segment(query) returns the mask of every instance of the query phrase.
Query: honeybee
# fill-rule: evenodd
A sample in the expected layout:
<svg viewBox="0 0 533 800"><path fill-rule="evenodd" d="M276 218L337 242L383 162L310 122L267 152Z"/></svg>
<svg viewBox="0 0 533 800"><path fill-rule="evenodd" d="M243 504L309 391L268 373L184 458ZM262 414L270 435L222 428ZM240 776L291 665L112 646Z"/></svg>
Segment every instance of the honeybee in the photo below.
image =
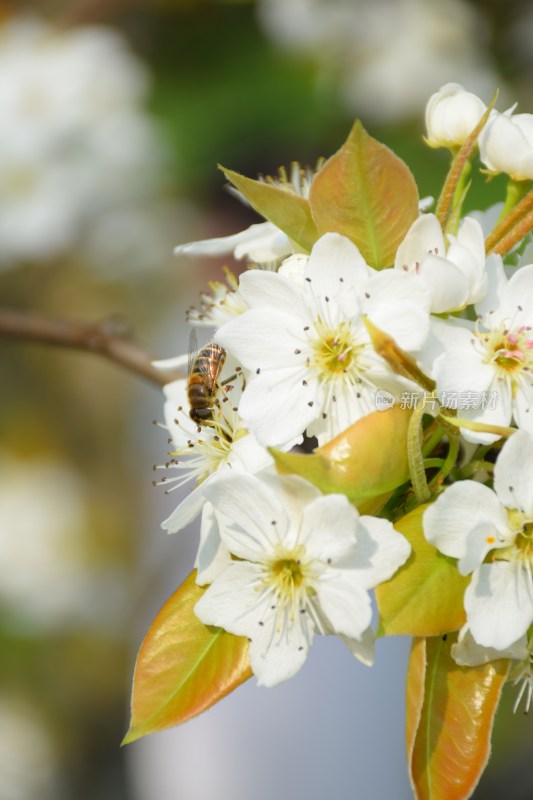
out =
<svg viewBox="0 0 533 800"><path fill-rule="evenodd" d="M187 393L190 408L189 415L192 420L199 425L208 424L213 420L213 407L215 403L218 385L218 379L225 361L226 353L224 349L215 343L211 342L198 351L196 332L193 328L190 335L189 348Z"/></svg>

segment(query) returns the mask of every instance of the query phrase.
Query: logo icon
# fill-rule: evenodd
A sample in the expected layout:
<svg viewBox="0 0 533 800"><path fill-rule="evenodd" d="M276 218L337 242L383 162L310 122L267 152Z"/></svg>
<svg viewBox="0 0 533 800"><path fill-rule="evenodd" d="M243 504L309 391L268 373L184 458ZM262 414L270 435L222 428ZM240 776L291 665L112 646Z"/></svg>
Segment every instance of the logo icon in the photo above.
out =
<svg viewBox="0 0 533 800"><path fill-rule="evenodd" d="M388 409L393 406L395 401L395 397L389 392L385 390L381 389L376 392L375 397L375 406L377 411L383 411Z"/></svg>

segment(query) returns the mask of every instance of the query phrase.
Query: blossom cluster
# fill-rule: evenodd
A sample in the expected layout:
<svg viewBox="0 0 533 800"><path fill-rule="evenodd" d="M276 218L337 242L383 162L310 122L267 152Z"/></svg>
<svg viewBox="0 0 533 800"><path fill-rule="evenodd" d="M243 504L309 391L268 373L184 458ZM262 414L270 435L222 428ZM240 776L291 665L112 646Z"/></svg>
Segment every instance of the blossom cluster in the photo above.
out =
<svg viewBox="0 0 533 800"><path fill-rule="evenodd" d="M526 220L529 183L533 178L533 115L499 112L457 84L448 84L430 98L426 110L427 144L449 149L459 166L447 216L441 199L433 212L422 202L394 247L390 263L380 263L351 227L321 225L308 248L276 216L226 238L178 246L178 255L232 254L248 263L239 279L226 269L226 283L212 283L188 318L193 325L212 326L218 355L208 359L205 348L189 357L191 376L166 385L165 419L174 445L163 482L169 491L189 481L195 485L162 526L175 533L201 514L197 583L207 587L194 611L202 622L248 638L251 664L259 683L270 686L293 675L303 663L315 633L336 633L362 662L372 664L374 639L370 590L408 571L414 545L400 532L402 514L421 508L425 540L456 562L458 573L470 577L464 596L465 624L451 652L457 663L470 666L504 658L513 661L527 707L532 701L533 545L533 273ZM335 472L339 459L370 459L367 452L351 450L350 437L395 405L408 415L408 474L394 483L377 480L373 508L352 499ZM463 214L467 170L478 156L484 172L510 177L504 207ZM313 208L332 157L313 174L298 167L258 185ZM318 445L307 472L277 475L276 466L313 445ZM204 384L204 421L189 412L200 407L191 385ZM397 442L375 440L374 449L393 452ZM317 477L316 463L327 463L329 483ZM159 365L183 368L188 358L182 356ZM233 181L246 197L246 184Z"/></svg>

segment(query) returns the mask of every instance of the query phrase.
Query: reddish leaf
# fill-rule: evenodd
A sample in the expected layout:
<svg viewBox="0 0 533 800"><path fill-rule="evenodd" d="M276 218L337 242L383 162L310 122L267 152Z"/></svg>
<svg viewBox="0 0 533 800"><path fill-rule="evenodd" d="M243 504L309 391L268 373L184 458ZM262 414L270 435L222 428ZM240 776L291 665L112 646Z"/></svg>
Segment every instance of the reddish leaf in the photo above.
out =
<svg viewBox="0 0 533 800"><path fill-rule="evenodd" d="M376 597L380 614L380 633L386 635L434 636L458 629L465 623L463 595L471 578L459 575L455 560L442 555L423 535L422 516L427 504L419 507L394 523L395 528L403 534L411 544L412 552L406 564L388 581L377 587Z"/></svg>
<svg viewBox="0 0 533 800"><path fill-rule="evenodd" d="M195 584L196 573L194 571L164 605L153 622L139 650L134 674L131 707L131 724L122 744L130 743L144 735L180 724L210 707L251 676L248 658L248 643L246 639L229 634L221 629L203 625L193 613L194 606L205 590Z"/></svg>
<svg viewBox="0 0 533 800"><path fill-rule="evenodd" d="M415 180L406 164L384 145L369 136L359 121L353 127L347 140L340 150L328 160L313 180L309 200L314 221L320 235L332 230L348 237L356 244L367 263L378 269L393 265L397 249L411 225L418 218L418 192Z"/></svg>
<svg viewBox="0 0 533 800"><path fill-rule="evenodd" d="M441 636L415 642L410 662L407 683L407 752L411 783L417 800L465 800L471 796L480 779L490 754L490 741L494 719L509 666L508 661L497 661L482 666L469 668L457 666L450 655L451 644L455 637L449 636L445 642Z"/></svg>
<svg viewBox="0 0 533 800"><path fill-rule="evenodd" d="M298 474L313 483L324 493L343 493L360 508L364 502L385 494L405 482L409 476L407 453L407 433L411 412L395 405L386 410L374 412L366 416L310 455L302 455L271 450L279 472ZM376 442L387 442L387 447L376 446ZM364 513L372 513L365 508Z"/></svg>

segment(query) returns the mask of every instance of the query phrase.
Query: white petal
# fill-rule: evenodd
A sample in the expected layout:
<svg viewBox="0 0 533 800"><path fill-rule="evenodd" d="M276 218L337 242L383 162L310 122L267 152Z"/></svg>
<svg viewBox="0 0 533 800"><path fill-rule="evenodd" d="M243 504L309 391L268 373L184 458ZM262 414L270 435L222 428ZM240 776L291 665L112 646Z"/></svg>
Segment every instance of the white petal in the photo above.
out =
<svg viewBox="0 0 533 800"><path fill-rule="evenodd" d="M490 564L484 564L473 574L471 583L465 593L465 608L469 625L473 636L479 644L501 650L510 646L526 633L533 620L533 595L531 575L517 562L496 561Z"/></svg>
<svg viewBox="0 0 533 800"><path fill-rule="evenodd" d="M279 476L273 470L261 473L260 480L268 487L279 496L279 500L290 521L289 530L284 536L284 543L288 547L294 547L301 541L300 534L300 527L303 526L302 517L307 507L314 503L318 498L322 498L321 492L309 482L298 476L294 475Z"/></svg>
<svg viewBox="0 0 533 800"><path fill-rule="evenodd" d="M358 513L345 496L333 494L319 497L305 507L303 511L299 541L304 544L309 555L325 563L337 564L338 560L355 551L356 543L356 531L358 527Z"/></svg>
<svg viewBox="0 0 533 800"><path fill-rule="evenodd" d="M243 366L255 373L261 370L305 367L307 341L303 330L304 324L300 319L283 311L267 308L249 310L220 328L216 336L216 341L223 347L231 352Z"/></svg>
<svg viewBox="0 0 533 800"><path fill-rule="evenodd" d="M489 316L489 312L495 311L500 305L503 292L508 280L505 274L502 256L495 254L490 254L486 261L486 275L487 279L485 293L482 299L477 301L475 307L476 311L490 327Z"/></svg>
<svg viewBox="0 0 533 800"><path fill-rule="evenodd" d="M494 472L494 487L502 503L508 508L522 509L529 519L533 519L533 435L528 432L519 430L505 443L497 460Z"/></svg>
<svg viewBox="0 0 533 800"><path fill-rule="evenodd" d="M502 533L507 532L507 515L498 498L492 490L477 482L468 480L456 483L446 489L433 504L426 509L423 516L424 537L444 554L460 560L459 568L462 574L466 574L480 564L489 550L494 548Z"/></svg>
<svg viewBox="0 0 533 800"><path fill-rule="evenodd" d="M521 325L533 325L533 265L529 265L520 268L512 277L503 290L501 303L497 313L498 317L503 321L506 321L515 329Z"/></svg>
<svg viewBox="0 0 533 800"><path fill-rule="evenodd" d="M250 636L256 632L257 620L261 618L261 608L258 602L259 596L257 589L258 575L257 567L250 563L232 561L227 568L208 588L197 603L194 609L194 613L204 624L218 626L237 635Z"/></svg>
<svg viewBox="0 0 533 800"><path fill-rule="evenodd" d="M435 360L434 369L438 393L458 394L465 391L481 393L488 390L494 377L494 370L490 365L483 363L482 357L474 348L470 331L456 326L454 332L454 341L445 344L446 352Z"/></svg>
<svg viewBox="0 0 533 800"><path fill-rule="evenodd" d="M367 280L374 273L366 263L356 245L347 238L337 233L330 232L323 235L314 245L306 268L306 277L310 278L313 286L313 291L318 295L327 295L331 298L351 287L356 287Z"/></svg>
<svg viewBox="0 0 533 800"><path fill-rule="evenodd" d="M372 322L379 328L391 336L401 348L407 351L416 351L421 349L429 332L430 322L428 313L416 303L404 300L396 302L382 302L371 311L368 315Z"/></svg>
<svg viewBox="0 0 533 800"><path fill-rule="evenodd" d="M372 588L389 579L407 560L411 552L411 546L405 537L397 531L389 521L370 516L361 516L357 533L357 551L355 563L358 579L366 589Z"/></svg>
<svg viewBox="0 0 533 800"><path fill-rule="evenodd" d="M225 544L221 541L218 526L213 507L210 502L206 502L203 508L200 532L200 542L195 564L198 571L196 582L199 586L212 583L228 566L231 560L229 552Z"/></svg>
<svg viewBox="0 0 533 800"><path fill-rule="evenodd" d="M484 647L478 644L473 637L467 624L460 631L457 643L452 645L451 652L452 656L457 664L461 666L478 666L496 660L504 658L522 660L528 657L527 638L524 636L507 648L503 650L497 650L494 648Z"/></svg>
<svg viewBox="0 0 533 800"><path fill-rule="evenodd" d="M398 248L395 261L395 269L413 269L422 262L430 251L444 256L445 250L442 228L434 214L423 214L412 224L403 241Z"/></svg>
<svg viewBox="0 0 533 800"><path fill-rule="evenodd" d="M335 633L358 639L370 624L372 615L370 596L360 583L358 573L354 570L328 570L315 584L318 602L332 629Z"/></svg>
<svg viewBox="0 0 533 800"><path fill-rule="evenodd" d="M367 666L373 666L375 655L375 638L372 630L369 626L362 634L360 639L351 639L342 635L339 637L348 648L354 657Z"/></svg>
<svg viewBox="0 0 533 800"><path fill-rule="evenodd" d="M227 463L233 469L247 472L254 474L274 463L272 457L266 448L259 444L252 434L248 434L238 439L232 444L230 453Z"/></svg>
<svg viewBox="0 0 533 800"><path fill-rule="evenodd" d="M263 625L257 628L255 635L252 635L249 650L250 661L252 669L257 679L257 686L272 687L293 676L302 666L305 661L313 639L314 630L312 621L306 615L281 632L276 630L276 615L263 619Z"/></svg>
<svg viewBox="0 0 533 800"><path fill-rule="evenodd" d="M510 426L512 414L512 405L511 389L508 383L502 383L496 377L489 387L486 393L488 399L495 397L494 407L492 401L478 408L460 408L458 413L460 417L487 425L504 426ZM461 434L466 441L475 443L490 444L499 439L498 435L473 431L461 427Z"/></svg>
<svg viewBox="0 0 533 800"><path fill-rule="evenodd" d="M182 244L177 246L174 250L174 255L189 255L193 256L210 255L214 256L231 254L237 246L248 244L262 238L266 235L271 235L279 230L271 223L266 222L253 225L241 232L228 236L215 238Z"/></svg>
<svg viewBox="0 0 533 800"><path fill-rule="evenodd" d="M461 308L466 304L469 294L469 286L467 278L457 266L448 259L429 254L420 265L419 276L429 287L431 294L431 312L440 313Z"/></svg>
<svg viewBox="0 0 533 800"><path fill-rule="evenodd" d="M528 383L528 379L525 379L516 389L515 395L513 401L513 414L516 424L519 428L523 429L530 433L533 433L533 386Z"/></svg>
<svg viewBox="0 0 533 800"><path fill-rule="evenodd" d="M239 408L239 413L259 442L267 446L282 446L302 433L319 414L321 410L318 404L318 385L308 374L307 370L284 369L272 371L260 375L246 386ZM307 377L307 386L302 384Z"/></svg>
<svg viewBox="0 0 533 800"><path fill-rule="evenodd" d="M288 519L277 494L263 482L254 476L238 472L231 474L226 473L214 475L203 484L205 496L214 506L219 524L221 538L232 553L238 557L252 561L262 561L272 550L279 537L284 535L288 528Z"/></svg>
<svg viewBox="0 0 533 800"><path fill-rule="evenodd" d="M270 308L280 311L284 311L291 316L303 314L305 320L303 294L301 289L295 281L281 274L265 270L254 269L240 276L240 295L251 308Z"/></svg>
<svg viewBox="0 0 533 800"><path fill-rule="evenodd" d="M187 526L200 512L205 502L205 498L201 490L205 484L193 489L190 493L176 508L167 519L162 522L161 527L169 533L175 533Z"/></svg>

